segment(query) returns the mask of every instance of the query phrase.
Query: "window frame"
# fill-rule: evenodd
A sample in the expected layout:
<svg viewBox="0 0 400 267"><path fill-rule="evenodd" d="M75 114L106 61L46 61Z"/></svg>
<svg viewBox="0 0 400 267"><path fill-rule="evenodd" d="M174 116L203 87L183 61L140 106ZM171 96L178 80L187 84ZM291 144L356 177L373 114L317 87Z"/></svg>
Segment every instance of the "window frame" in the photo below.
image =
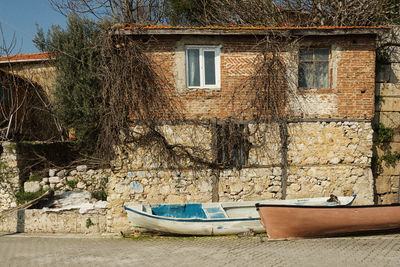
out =
<svg viewBox="0 0 400 267"><path fill-rule="evenodd" d="M297 70L298 76L297 78L298 88L304 91L328 90L330 90L332 86L331 81L332 77L331 70L331 57L332 51L330 47L303 47L299 49L298 54L298 66ZM322 87L317 87L315 86L316 82L316 72L315 68L316 64L320 62L326 62L328 63L328 67L327 74L328 85L326 88ZM301 87L300 84L300 69L301 63L312 63L312 72L313 86L311 87ZM324 49L328 50L328 59L326 60L320 60L316 59L316 54L313 52L317 49ZM301 60L300 58L301 51L309 51L311 50L313 51L312 56L312 60Z"/></svg>
<svg viewBox="0 0 400 267"><path fill-rule="evenodd" d="M220 46L211 46L189 45L185 47L185 63L186 83L186 87L192 89L217 89L221 87L220 82ZM189 86L189 56L188 49L199 49L199 62L200 82L200 86ZM215 61L215 84L213 85L205 84L205 75L204 52L207 51L211 51L215 52L214 63Z"/></svg>

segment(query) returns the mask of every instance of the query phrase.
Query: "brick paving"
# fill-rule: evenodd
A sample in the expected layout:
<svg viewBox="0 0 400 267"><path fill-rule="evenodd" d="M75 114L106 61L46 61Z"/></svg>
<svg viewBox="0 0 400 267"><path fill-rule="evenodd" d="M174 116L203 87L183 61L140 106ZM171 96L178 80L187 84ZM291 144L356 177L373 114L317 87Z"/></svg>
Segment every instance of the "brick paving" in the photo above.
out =
<svg viewBox="0 0 400 267"><path fill-rule="evenodd" d="M262 242L260 237L187 237L163 237L132 239L91 237L79 235L47 235L19 234L9 235L0 235L0 266L109 266L400 266L400 234L299 240L283 241L270 241L264 238Z"/></svg>

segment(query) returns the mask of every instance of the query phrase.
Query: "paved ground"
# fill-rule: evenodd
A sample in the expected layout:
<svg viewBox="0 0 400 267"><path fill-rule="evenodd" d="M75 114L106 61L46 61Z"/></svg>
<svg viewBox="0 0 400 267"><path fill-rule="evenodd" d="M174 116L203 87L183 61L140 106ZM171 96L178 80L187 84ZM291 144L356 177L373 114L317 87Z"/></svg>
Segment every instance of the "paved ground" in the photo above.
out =
<svg viewBox="0 0 400 267"><path fill-rule="evenodd" d="M290 241L267 241L261 242L260 237L202 237L196 238L174 237L132 239L91 237L79 235L48 235L16 234L12 235L0 234L0 266L97 266L239 266L400 266L400 234L302 240Z"/></svg>

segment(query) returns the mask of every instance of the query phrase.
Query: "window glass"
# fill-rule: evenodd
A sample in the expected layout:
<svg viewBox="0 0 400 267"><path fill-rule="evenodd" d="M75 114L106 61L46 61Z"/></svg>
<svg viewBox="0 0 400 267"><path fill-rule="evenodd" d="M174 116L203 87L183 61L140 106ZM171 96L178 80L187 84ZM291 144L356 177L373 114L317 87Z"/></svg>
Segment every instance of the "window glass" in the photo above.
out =
<svg viewBox="0 0 400 267"><path fill-rule="evenodd" d="M215 51L204 51L204 58L205 78L205 84L208 85L215 85L216 83L215 61Z"/></svg>
<svg viewBox="0 0 400 267"><path fill-rule="evenodd" d="M189 49L187 50L188 54L188 85L191 86L200 86L200 68L199 53L199 49Z"/></svg>
<svg viewBox="0 0 400 267"><path fill-rule="evenodd" d="M315 59L317 60L321 60L328 61L329 59L329 49L318 48L320 49L314 49L315 55Z"/></svg>
<svg viewBox="0 0 400 267"><path fill-rule="evenodd" d="M298 84L300 88L315 89L326 89L330 88L329 71L329 61L330 49L326 48L311 48L307 49L303 49L299 50L299 55L298 78Z"/></svg>
<svg viewBox="0 0 400 267"><path fill-rule="evenodd" d="M312 88L313 86L312 66L312 63L300 63L299 66L299 74L298 72L299 78L299 86L302 88Z"/></svg>
<svg viewBox="0 0 400 267"><path fill-rule="evenodd" d="M302 49L299 54L300 56L300 60L303 61L312 61L313 59L313 52L312 50L308 50Z"/></svg>
<svg viewBox="0 0 400 267"><path fill-rule="evenodd" d="M318 88L329 88L329 81L328 77L329 67L329 63L327 62L316 62L315 65L315 87Z"/></svg>

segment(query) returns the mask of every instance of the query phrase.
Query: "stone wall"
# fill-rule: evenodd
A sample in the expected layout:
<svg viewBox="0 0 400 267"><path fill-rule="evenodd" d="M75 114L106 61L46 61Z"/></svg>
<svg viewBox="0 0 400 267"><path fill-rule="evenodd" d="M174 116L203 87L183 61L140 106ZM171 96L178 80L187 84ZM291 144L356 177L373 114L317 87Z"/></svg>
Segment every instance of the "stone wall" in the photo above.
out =
<svg viewBox="0 0 400 267"><path fill-rule="evenodd" d="M25 210L15 211L0 218L0 232L6 232L13 233L17 232L36 233L83 233L87 234L92 233L106 233L106 210L102 209L98 210L91 210L84 214L80 214L77 210L67 211L52 212L39 209L27 209Z"/></svg>
<svg viewBox="0 0 400 267"><path fill-rule="evenodd" d="M275 141L271 142L272 138L265 138L263 144L252 148L249 152L249 162L241 169L229 169L218 171L190 166L183 168L175 168L167 167L166 163L155 157L147 150L142 148L136 148L134 153L128 151L120 152L108 184L109 220L108 231L113 232L126 231L130 227L125 213L122 208L124 204L135 203L167 203L208 202L212 201L213 188L217 188L219 201L228 201L274 199L280 199L282 195L282 171L279 163L281 155ZM294 122L289 124L288 169L287 189L286 193L288 198L319 197L334 194L339 196L357 194L356 204L372 204L374 197L374 183L371 169L372 147L372 128L370 121L315 121L313 122ZM169 131L175 136L189 136L187 128L180 126L168 125ZM207 137L208 128L203 126L196 129L197 135L203 131Z"/></svg>
<svg viewBox="0 0 400 267"><path fill-rule="evenodd" d="M59 191L84 190L88 191L93 192L104 190L111 172L111 169L90 169L85 165L81 165L73 169L63 169L59 170L55 169L50 169L47 177L41 177L41 181L31 181L29 180L24 183L25 192L35 192L41 189L46 190L50 188Z"/></svg>
<svg viewBox="0 0 400 267"><path fill-rule="evenodd" d="M375 149L377 159L380 163L376 169L376 195L378 203L388 204L400 201L399 200L400 159L391 164L387 161L380 161L384 156L390 154L394 155L398 154L400 157L400 51L399 47L393 46L389 46L386 51L388 58L377 67L379 71L377 77L376 89L377 101L375 117L375 123L377 126L381 124L385 127L393 131L393 137L389 140L380 144L377 139ZM400 43L400 27L395 25L391 34L386 37L388 42L396 43Z"/></svg>
<svg viewBox="0 0 400 267"><path fill-rule="evenodd" d="M0 212L12 208L16 207L16 203L15 192L19 190L20 186L19 181L19 169L17 165L16 147L16 143L6 142L2 142L0 147L1 151L0 160Z"/></svg>

